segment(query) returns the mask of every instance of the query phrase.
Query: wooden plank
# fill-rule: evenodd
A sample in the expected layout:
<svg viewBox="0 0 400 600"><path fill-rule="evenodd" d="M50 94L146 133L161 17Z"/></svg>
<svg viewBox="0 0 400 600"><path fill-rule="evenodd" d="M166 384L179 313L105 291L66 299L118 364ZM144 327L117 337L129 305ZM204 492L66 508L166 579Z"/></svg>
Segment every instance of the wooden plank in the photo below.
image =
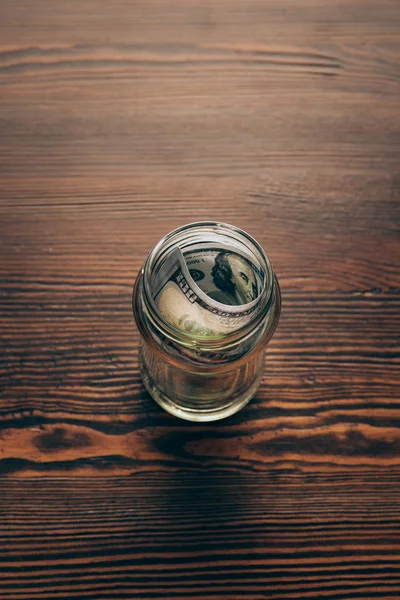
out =
<svg viewBox="0 0 400 600"><path fill-rule="evenodd" d="M85 478L53 478L12 481L1 492L6 501L0 528L4 580L2 592L4 599L35 598L160 598L168 596L175 598L260 598L298 599L299 589L303 598L376 598L394 598L399 588L399 468L350 473L346 471L306 474L288 468L262 474L242 470L159 473L144 472L133 477Z"/></svg>

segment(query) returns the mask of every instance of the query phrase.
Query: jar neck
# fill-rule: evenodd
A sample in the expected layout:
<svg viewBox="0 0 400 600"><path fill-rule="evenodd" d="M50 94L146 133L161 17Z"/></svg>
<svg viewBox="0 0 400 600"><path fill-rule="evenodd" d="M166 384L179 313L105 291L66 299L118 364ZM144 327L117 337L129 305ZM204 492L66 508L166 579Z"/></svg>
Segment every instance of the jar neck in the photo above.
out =
<svg viewBox="0 0 400 600"><path fill-rule="evenodd" d="M182 361L192 363L199 371L209 372L211 364L215 370L229 370L229 363L235 360L235 365L248 360L251 356L265 347L275 332L279 319L281 308L281 296L278 280L274 277L271 299L268 309L258 324L253 324L253 328L249 329L245 335L224 337L217 340L185 340L181 335L172 335L167 329L159 327L146 307L143 282L143 268L139 273L133 289L132 302L134 317L140 333L143 339L153 350L169 362L179 367Z"/></svg>
<svg viewBox="0 0 400 600"><path fill-rule="evenodd" d="M275 280L273 270L268 258L261 246L249 235L236 227L222 223L212 222L200 222L187 225L171 232L158 243L149 255L143 267L143 301L153 325L176 343L183 346L207 350L211 348L225 347L236 344L252 333L266 317L270 309L274 293ZM241 256L241 263L251 265L250 274L257 273L259 279L258 296L247 305L228 306L212 300L192 282L192 288L196 291L200 305L209 310L211 321L215 314L222 315L216 327L202 336L195 336L165 319L156 305L154 298L155 282L177 248L182 254L189 257L193 251L197 257L203 252L226 250L230 257ZM230 331L230 324L235 322L235 317L240 317L234 329ZM228 327L222 326L224 320Z"/></svg>

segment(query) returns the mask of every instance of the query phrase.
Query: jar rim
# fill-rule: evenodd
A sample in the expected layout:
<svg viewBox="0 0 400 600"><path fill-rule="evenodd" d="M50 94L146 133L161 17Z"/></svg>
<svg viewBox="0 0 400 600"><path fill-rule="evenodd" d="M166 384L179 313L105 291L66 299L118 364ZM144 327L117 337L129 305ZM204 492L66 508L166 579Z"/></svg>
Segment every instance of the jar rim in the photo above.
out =
<svg viewBox="0 0 400 600"><path fill-rule="evenodd" d="M205 351L214 350L221 345L225 348L230 345L235 345L239 340L243 340L254 331L264 318L268 311L274 294L275 278L273 269L268 256L260 244L247 232L233 225L216 221L199 221L187 224L177 228L165 235L154 247L149 254L142 269L142 278L145 304L147 309L147 315L156 327L162 330L163 334L175 343L188 347L196 347ZM189 333L182 330L168 322L159 312L153 299L150 280L153 269L160 253L169 251L181 241L185 239L185 233L201 230L205 233L210 233L227 237L245 245L258 261L265 272L265 284L259 296L259 301L254 312L254 318L233 332L219 334L214 336L194 337Z"/></svg>

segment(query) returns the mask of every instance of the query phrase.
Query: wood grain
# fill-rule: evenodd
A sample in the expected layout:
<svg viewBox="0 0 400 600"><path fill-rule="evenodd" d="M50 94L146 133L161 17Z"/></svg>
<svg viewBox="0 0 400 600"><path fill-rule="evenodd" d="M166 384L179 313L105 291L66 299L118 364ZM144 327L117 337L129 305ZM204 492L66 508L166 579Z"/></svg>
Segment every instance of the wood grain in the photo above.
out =
<svg viewBox="0 0 400 600"><path fill-rule="evenodd" d="M400 323L399 262L400 184L400 12L397 0L246 0L96 1L2 0L0 12L0 600L164 598L217 600L394 599L400 598L400 448L399 355ZM256 237L269 254L282 287L283 309L279 329L268 347L266 375L256 397L243 411L226 421L201 426L180 421L163 412L143 390L137 366L138 337L130 310L132 283L150 248L169 230L195 220L221 220L238 225Z"/></svg>
<svg viewBox="0 0 400 600"><path fill-rule="evenodd" d="M259 474L228 470L179 471L173 474L144 472L133 477L87 478L82 479L36 478L24 481L10 480L6 491L7 507L15 506L6 517L13 532L12 538L1 527L0 536L9 545L4 557L7 572L3 586L3 598L25 598L27 589L30 597L59 598L91 597L104 598L206 597L249 598L313 598L359 598L394 597L399 585L399 540L398 469L373 471L367 476L344 472L306 475L290 469ZM385 485L385 499L380 501L381 485ZM32 522L26 529L27 518Z"/></svg>

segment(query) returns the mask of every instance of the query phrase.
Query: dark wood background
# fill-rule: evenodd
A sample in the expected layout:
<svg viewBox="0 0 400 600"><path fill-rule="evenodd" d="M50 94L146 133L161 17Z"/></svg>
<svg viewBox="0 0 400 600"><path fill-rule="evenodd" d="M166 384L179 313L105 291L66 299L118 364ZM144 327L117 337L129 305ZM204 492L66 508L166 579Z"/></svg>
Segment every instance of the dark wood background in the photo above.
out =
<svg viewBox="0 0 400 600"><path fill-rule="evenodd" d="M398 0L115 0L2 0L0 7L0 320L1 342L0 425L0 600L89 599L343 599L400 598L400 461L399 346L400 323L399 262L400 182L400 5ZM266 376L257 397L237 416L211 425L188 424L165 414L144 392L137 369L138 335L133 323L130 302L133 281L149 250L167 231L190 221L215 219L233 223L252 233L268 251L282 286L283 310L280 325L268 351Z"/></svg>

